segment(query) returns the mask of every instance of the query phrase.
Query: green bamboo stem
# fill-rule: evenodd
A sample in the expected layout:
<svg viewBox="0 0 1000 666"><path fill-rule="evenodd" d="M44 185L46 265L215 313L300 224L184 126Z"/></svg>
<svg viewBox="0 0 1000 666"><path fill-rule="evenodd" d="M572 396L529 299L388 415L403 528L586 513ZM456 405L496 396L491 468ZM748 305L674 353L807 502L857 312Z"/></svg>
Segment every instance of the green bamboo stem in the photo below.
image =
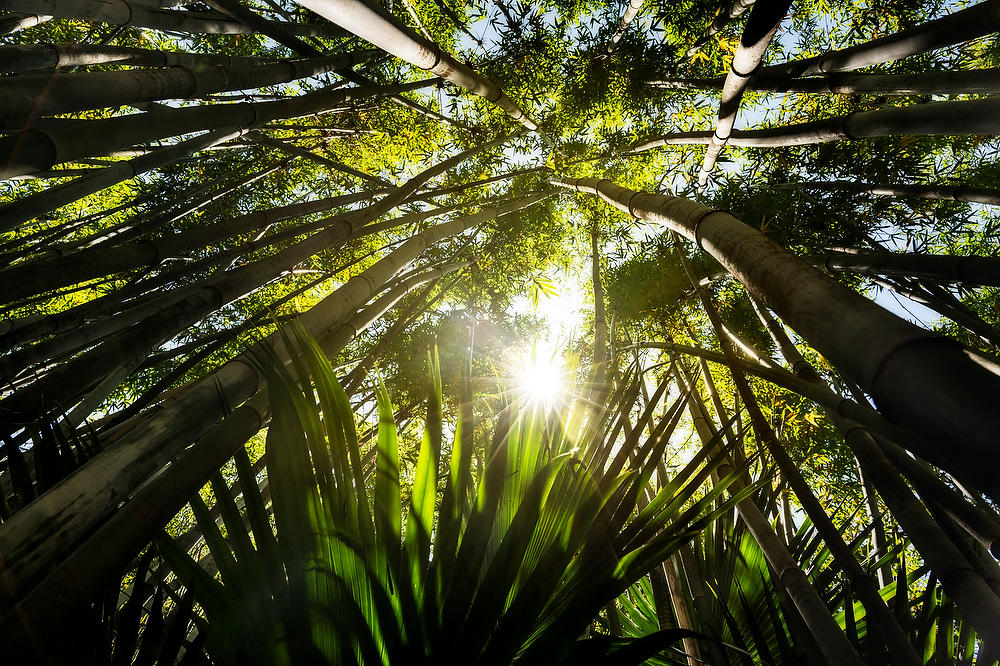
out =
<svg viewBox="0 0 1000 666"><path fill-rule="evenodd" d="M430 42L407 28L389 20L366 4L358 0L295 0L300 4L387 52L414 66L428 71L467 91L490 101L531 131L539 131L539 126L493 82L457 60L435 43Z"/></svg>
<svg viewBox="0 0 1000 666"><path fill-rule="evenodd" d="M702 192L716 163L732 133L741 101L748 83L762 61L766 51L790 5L791 0L758 0L754 5L733 58L730 69L723 84L717 122L710 142L706 150L698 176L697 192Z"/></svg>

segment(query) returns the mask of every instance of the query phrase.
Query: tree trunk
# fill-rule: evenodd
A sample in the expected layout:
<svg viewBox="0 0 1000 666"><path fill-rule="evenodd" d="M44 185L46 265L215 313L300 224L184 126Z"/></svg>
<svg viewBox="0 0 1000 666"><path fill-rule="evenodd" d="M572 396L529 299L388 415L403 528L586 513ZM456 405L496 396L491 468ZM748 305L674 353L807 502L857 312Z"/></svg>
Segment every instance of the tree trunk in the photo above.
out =
<svg viewBox="0 0 1000 666"><path fill-rule="evenodd" d="M758 68L781 22L788 10L791 0L759 0L754 5L733 58L730 70L723 85L717 123L711 141L708 145L698 177L697 189L699 193L703 191L718 158L732 133L742 98L748 82Z"/></svg>
<svg viewBox="0 0 1000 666"><path fill-rule="evenodd" d="M908 135L970 135L981 134L992 135L1000 133L1000 100L990 98L967 101L951 102L938 102L855 113L844 116L774 128L742 131L734 130L728 144L747 147L780 147L806 145L848 139ZM698 131L674 133L640 142L628 149L627 153L635 153L666 145L695 145L711 143L714 132Z"/></svg>
<svg viewBox="0 0 1000 666"><path fill-rule="evenodd" d="M359 0L295 0L300 4L387 52L414 66L428 71L476 95L486 98L531 131L536 131L540 128L517 104L508 98L498 86L442 50L440 46L427 40L404 27L388 20L381 14Z"/></svg>
<svg viewBox="0 0 1000 666"><path fill-rule="evenodd" d="M0 139L0 179L48 169L56 164L82 157L106 156L116 150L148 141L200 131L227 127L254 128L278 118L299 117L319 113L349 101L372 98L425 87L431 80L374 89L326 89L286 100L262 103L246 103L163 109L152 112L99 120L61 120L58 125L44 129L33 129Z"/></svg>
<svg viewBox="0 0 1000 666"><path fill-rule="evenodd" d="M982 578L968 568L968 562L920 505L868 432L854 423L841 417L836 411L828 411L828 415L851 447L866 473L909 536L917 549L938 575L950 596L956 600L985 640L992 635L982 629L991 625L1000 627L1000 601ZM832 393L815 369L801 355L778 324L770 316L761 320L798 376ZM890 646L890 653L898 659L901 646ZM877 625L883 637L890 638L883 630L883 620ZM851 587L858 593L859 587Z"/></svg>
<svg viewBox="0 0 1000 666"><path fill-rule="evenodd" d="M80 20L95 23L103 23L199 34L253 34L253 29L238 21L222 18L217 15L197 12L160 9L125 0L90 0L86 2L78 2L74 0L0 0L0 10L49 14L53 17ZM341 31L325 26L295 23L269 22L297 35L336 38L343 36Z"/></svg>
<svg viewBox="0 0 1000 666"><path fill-rule="evenodd" d="M941 71L908 74L842 73L833 73L807 78L770 78L752 77L746 85L749 90L779 93L795 92L808 93L907 95L1000 94L1000 68L961 71ZM722 90L724 81L720 78L666 79L647 82L650 87L671 90Z"/></svg>
<svg viewBox="0 0 1000 666"><path fill-rule="evenodd" d="M963 42L992 33L1000 29L1000 1L988 0L971 7L898 33L848 48L828 52L819 56L797 60L763 68L759 73L760 78L805 76L853 70L881 63L894 61L909 56Z"/></svg>
<svg viewBox="0 0 1000 666"><path fill-rule="evenodd" d="M935 464L958 471L965 478L973 479L978 490L1000 499L1000 478L981 464L997 455L997 443L992 433L1000 432L1000 414L994 405L1000 394L1000 374L988 363L957 343L910 324L802 262L768 238L730 215L685 199L628 190L606 180L585 178L551 181L573 190L597 194L619 209L650 222L662 224L692 240L719 261L753 295L766 304L840 370L849 381L859 384L874 400L889 421L904 425L935 443Z"/></svg>
<svg viewBox="0 0 1000 666"><path fill-rule="evenodd" d="M615 32L611 39L607 53L611 54L644 4L644 0L630 0Z"/></svg>
<svg viewBox="0 0 1000 666"><path fill-rule="evenodd" d="M289 82L355 66L377 55L377 51L370 50L308 59L279 61L267 64L243 63L231 65L187 66L175 65L165 69L144 69L73 73L55 73L0 78L0 120L3 124L26 123L22 129L30 127L30 118L127 105L136 106L143 103L171 99L186 99L218 92L250 90Z"/></svg>

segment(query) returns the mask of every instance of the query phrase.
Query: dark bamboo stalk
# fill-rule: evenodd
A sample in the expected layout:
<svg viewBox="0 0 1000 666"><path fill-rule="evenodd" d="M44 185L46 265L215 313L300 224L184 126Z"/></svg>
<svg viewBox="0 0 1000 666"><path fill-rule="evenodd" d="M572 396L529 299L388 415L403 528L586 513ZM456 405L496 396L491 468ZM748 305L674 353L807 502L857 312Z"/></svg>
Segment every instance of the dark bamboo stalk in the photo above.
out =
<svg viewBox="0 0 1000 666"><path fill-rule="evenodd" d="M937 71L908 74L854 73L832 73L806 78L770 78L752 77L747 84L747 90L780 93L811 93L900 95L1000 94L1000 68L991 68L962 71ZM669 90L723 90L724 78L674 78L650 81L646 84L654 88Z"/></svg>
<svg viewBox="0 0 1000 666"><path fill-rule="evenodd" d="M766 186L775 189L812 189L851 192L882 196L901 197L910 197L933 200L959 201L995 205L1000 205L1000 189L959 185L872 184L847 181L819 181L815 182L785 183L773 184Z"/></svg>
<svg viewBox="0 0 1000 666"><path fill-rule="evenodd" d="M997 455L997 445L992 433L1000 432L1000 413L994 407L1000 393L1000 370L952 340L941 338L892 314L850 289L833 281L731 215L685 199L632 191L602 179L553 180L567 189L597 194L619 209L641 219L662 224L692 240L719 261L739 281L835 365L849 381L858 383L874 400L889 421L904 425L935 443L933 462L975 481L975 488L1000 498L1000 478L984 469L981 461Z"/></svg>
<svg viewBox="0 0 1000 666"><path fill-rule="evenodd" d="M982 134L991 135L1000 133L1000 100L990 98L955 102L936 102L904 107L895 107L851 114L844 116L774 128L741 131L734 129L728 143L732 145L747 147L782 147L814 144L840 140L903 135L969 135ZM714 132L696 131L669 134L645 140L632 146L627 152L635 153L666 145L699 145L711 143Z"/></svg>
<svg viewBox="0 0 1000 666"><path fill-rule="evenodd" d="M692 57L716 34L726 27L730 22L741 15L754 4L754 0L735 0L720 7L718 12L712 21L702 34L688 49L686 53L687 57Z"/></svg>
<svg viewBox="0 0 1000 666"><path fill-rule="evenodd" d="M847 272L868 275L884 275L931 280L941 282L958 282L971 286L1000 286L1000 258L995 257L911 254L893 253L863 253L857 254L831 253L826 255L816 255L804 257L806 261L829 272Z"/></svg>
<svg viewBox="0 0 1000 666"><path fill-rule="evenodd" d="M37 43L29 44L0 46L0 68L5 72L19 73L67 67L76 67L96 65L111 65L166 67L178 66L193 67L212 65L263 64L273 63L274 59L264 59L158 50L116 46L63 43L56 44Z"/></svg>
<svg viewBox="0 0 1000 666"><path fill-rule="evenodd" d="M1000 1L988 0L981 3L946 16L894 34L862 44L839 50L829 51L819 56L805 58L764 68L758 73L762 78L800 76L853 70L872 65L897 60L905 57L959 43L989 34L1000 29Z"/></svg>

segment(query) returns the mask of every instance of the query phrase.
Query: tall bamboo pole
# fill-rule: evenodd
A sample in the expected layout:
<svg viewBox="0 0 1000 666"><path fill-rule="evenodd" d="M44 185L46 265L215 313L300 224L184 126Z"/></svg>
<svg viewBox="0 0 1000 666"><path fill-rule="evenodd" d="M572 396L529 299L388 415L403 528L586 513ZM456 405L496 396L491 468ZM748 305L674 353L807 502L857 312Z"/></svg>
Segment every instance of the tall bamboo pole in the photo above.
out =
<svg viewBox="0 0 1000 666"><path fill-rule="evenodd" d="M922 663L905 634L882 599L874 579L863 569L838 529L781 443L763 414L741 368L737 362L734 348L724 330L721 320L704 287L700 286L680 245L676 232L672 232L683 267L698 295L715 331L737 390L748 413L757 441L765 447L777 465L783 478L795 494L832 555L836 564L845 574L852 588L868 614L868 627L874 627L897 663L917 665Z"/></svg>
<svg viewBox="0 0 1000 666"><path fill-rule="evenodd" d="M810 255L802 258L807 262L829 272L846 272L867 275L884 275L931 280L937 282L958 282L970 286L1000 286L1000 258L993 257L886 253L867 253L851 254L838 252L824 255Z"/></svg>
<svg viewBox="0 0 1000 666"><path fill-rule="evenodd" d="M959 185L872 184L849 181L809 181L792 183L777 183L766 186L773 189L810 189L851 192L882 196L901 197L911 197L934 200L958 201L996 205L1000 205L1000 189L993 188Z"/></svg>
<svg viewBox="0 0 1000 666"><path fill-rule="evenodd" d="M688 49L686 53L687 57L692 57L716 34L726 27L731 21L737 18L754 5L754 0L733 0L732 2L728 2L721 7L712 21L702 34Z"/></svg>
<svg viewBox="0 0 1000 666"><path fill-rule="evenodd" d="M828 663L834 665L863 663L861 659L800 567L753 500L748 496L737 504L737 510L768 562L775 577L786 589L802 619L806 624ZM707 413L692 385L692 381L685 381L680 371L676 375L682 391L687 391L688 406L697 435L706 447L715 439L709 427ZM714 473L719 479L732 474L733 466L724 460ZM744 486L738 479L730 484L727 493L738 493ZM718 452L715 444L714 453Z"/></svg>
<svg viewBox="0 0 1000 666"><path fill-rule="evenodd" d="M732 60L730 70L723 85L716 126L699 171L697 189L699 193L703 191L718 158L732 133L743 95L749 81L761 64L766 51L791 4L791 0L758 0L754 5Z"/></svg>
<svg viewBox="0 0 1000 666"><path fill-rule="evenodd" d="M194 66L174 65L165 69L142 69L92 72L25 75L0 79L0 123L5 127L20 120L26 121L25 127L30 127L30 117L54 115L87 110L138 104L169 99L186 99L218 92L249 90L288 82L348 68L371 60L378 53L375 49L308 59L284 60L263 64L250 62L227 65Z"/></svg>
<svg viewBox="0 0 1000 666"><path fill-rule="evenodd" d="M42 13L53 17L119 25L178 31L199 34L249 34L255 31L241 22L211 14L188 11L176 11L151 7L135 2L124 0L91 0L83 3L72 0L0 0L0 10L31 13ZM272 22L283 29L301 36L313 36L331 38L342 37L343 33L327 26L296 23Z"/></svg>
<svg viewBox="0 0 1000 666"><path fill-rule="evenodd" d="M781 147L813 144L840 140L903 135L950 135L981 134L992 135L1000 133L1000 101L991 98L956 102L936 102L904 107L893 107L779 127L744 131L734 130L728 141L730 145L749 147ZM626 153L635 153L666 145L695 145L711 143L714 132L697 131L673 133L635 143Z"/></svg>
<svg viewBox="0 0 1000 666"><path fill-rule="evenodd" d="M106 64L136 66L169 67L173 66L194 67L203 67L207 65L272 64L276 59L257 58L181 52L118 46L66 43L42 43L0 46L0 71L19 73L47 70L63 67L75 67Z"/></svg>
<svg viewBox="0 0 1000 666"><path fill-rule="evenodd" d="M248 355L244 354L206 376L188 385L175 400L47 492L45 502L34 502L0 526L0 577L5 591L14 601L23 595L37 576L93 525L111 512L124 495L133 490L189 442L200 437L220 418L260 390L261 374ZM543 193L522 199L502 210L494 209L442 224L415 235L399 248L350 280L301 316L302 324L312 336L320 339L337 331L345 318L350 316L384 284L438 240L463 232L482 222L538 202L552 193ZM281 357L287 358L288 353L276 334L258 344L273 347Z"/></svg>
<svg viewBox="0 0 1000 666"><path fill-rule="evenodd" d="M381 14L359 0L296 0L296 2L391 54L418 68L426 70L474 94L484 98L496 105L531 131L539 131L539 126L494 83L457 60L435 43L430 42L407 28L388 20Z"/></svg>
<svg viewBox="0 0 1000 666"><path fill-rule="evenodd" d="M803 78L769 78L753 77L748 81L747 89L766 92L785 93L790 92L809 93L907 95L1000 94L1000 68L961 71L957 70L892 74L870 73L833 73ZM671 78L650 81L646 84L653 88L668 90L722 90L725 78Z"/></svg>
<svg viewBox="0 0 1000 666"><path fill-rule="evenodd" d="M988 0L981 3L946 16L894 34L866 43L839 50L829 51L819 56L797 60L764 68L758 73L762 78L773 77L804 76L851 70L900 59L905 57L959 43L989 34L1000 29L1000 1Z"/></svg>
<svg viewBox="0 0 1000 666"><path fill-rule="evenodd" d="M558 179L551 182L575 191L594 193L621 210L646 221L661 224L686 237L713 256L756 297L766 304L813 346L836 365L848 380L858 384L875 399L881 413L891 422L902 424L935 443L933 462L975 481L977 488L996 498L1000 496L1000 479L980 464L998 453L993 433L1000 432L1000 413L994 407L1000 395L1000 371L955 342L908 323L809 266L762 234L730 215L685 199L628 190L606 180L583 178L572 180Z"/></svg>
<svg viewBox="0 0 1000 666"><path fill-rule="evenodd" d="M608 54L612 53L623 36L643 6L645 0L630 0L610 41L607 51Z"/></svg>
<svg viewBox="0 0 1000 666"><path fill-rule="evenodd" d="M226 127L256 128L276 119L313 115L351 101L393 94L428 86L434 79L406 84L399 84L382 88L325 89L286 100L271 102L210 105L161 109L151 112L98 120L62 120L50 127L32 129L0 138L0 179L48 169L56 164L82 157L106 156L117 150L155 139Z"/></svg>

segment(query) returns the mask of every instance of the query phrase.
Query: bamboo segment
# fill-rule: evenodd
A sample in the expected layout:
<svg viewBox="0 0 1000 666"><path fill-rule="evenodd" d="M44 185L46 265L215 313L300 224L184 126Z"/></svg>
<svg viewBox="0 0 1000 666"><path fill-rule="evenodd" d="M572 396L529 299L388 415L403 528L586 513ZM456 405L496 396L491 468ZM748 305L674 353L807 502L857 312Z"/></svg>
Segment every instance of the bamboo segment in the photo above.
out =
<svg viewBox="0 0 1000 666"><path fill-rule="evenodd" d="M179 52L116 46L64 43L37 43L33 44L0 46L0 71L18 73L54 69L60 67L78 67L105 64L162 67L180 66L189 68L213 65L223 65L228 66L273 64L275 60L220 55Z"/></svg>
<svg viewBox="0 0 1000 666"><path fill-rule="evenodd" d="M608 49L608 53L611 54L644 4L644 0L630 0L615 32L611 39Z"/></svg>
<svg viewBox="0 0 1000 666"><path fill-rule="evenodd" d="M10 34L31 27L35 26L53 19L54 17L49 15L29 14L24 14L16 13L11 15L5 16L0 19L0 35Z"/></svg>
<svg viewBox="0 0 1000 666"><path fill-rule="evenodd" d="M311 59L289 60L266 64L243 63L232 65L187 66L175 65L167 69L114 71L28 75L0 79L0 120L5 128L12 121L29 117L53 115L80 111L170 99L184 99L218 92L248 90L288 82L350 67L366 62L376 55L378 51L370 50Z"/></svg>
<svg viewBox="0 0 1000 666"><path fill-rule="evenodd" d="M734 19L738 17L753 6L755 0L734 0L733 2L720 8L718 13L703 33L688 49L686 53L686 57L693 57L709 39L720 31Z"/></svg>
<svg viewBox="0 0 1000 666"><path fill-rule="evenodd" d="M813 144L839 140L902 135L968 135L981 134L992 135L1000 133L1000 100L991 98L956 102L937 102L905 107L896 107L780 127L746 131L734 130L728 144L749 147L781 147ZM668 134L635 144L626 152L635 153L666 145L678 144L687 145L712 143L713 132L698 131Z"/></svg>
<svg viewBox="0 0 1000 666"><path fill-rule="evenodd" d="M730 71L723 85L717 123L711 141L708 145L698 177L697 192L702 192L721 152L732 134L741 101L747 85L762 61L765 53L790 5L791 0L760 0L755 3L732 61Z"/></svg>
<svg viewBox="0 0 1000 666"><path fill-rule="evenodd" d="M825 255L803 257L806 261L829 272L846 272L870 275L888 275L926 279L942 282L958 282L971 286L1000 286L1000 258L994 257L884 253L866 253L860 254L832 253Z"/></svg>
<svg viewBox="0 0 1000 666"><path fill-rule="evenodd" d="M0 207L0 232L14 229L44 214L156 168L169 165L183 158L242 135L241 129L222 129L209 132L130 160L124 160L67 183L55 186L38 193L27 196Z"/></svg>
<svg viewBox="0 0 1000 666"><path fill-rule="evenodd" d="M144 266L149 266L170 258L181 256L193 250L215 244L219 241L261 229L275 222L303 216L358 202L370 198L372 193L364 192L316 200L259 211L213 224L198 226L173 234L125 244L98 245L66 256L17 265L0 272L0 291L7 302L79 282Z"/></svg>
<svg viewBox="0 0 1000 666"><path fill-rule="evenodd" d="M36 14L40 12L52 17L128 26L206 34L247 34L255 32L243 23L211 14L155 8L126 0L0 0L0 10L31 13ZM270 22L298 35L332 38L340 37L344 34L329 27L296 23Z"/></svg>
<svg viewBox="0 0 1000 666"><path fill-rule="evenodd" d="M770 78L752 77L747 84L747 90L780 93L794 92L803 93L905 95L1000 94L1000 68L961 71L938 71L909 74L845 73L833 73L807 78ZM653 88L669 90L722 90L725 78L702 78L650 80L647 85Z"/></svg>
<svg viewBox="0 0 1000 666"><path fill-rule="evenodd" d="M873 398L888 421L904 425L935 444L933 462L946 469L953 469L992 497L1000 497L1000 479L980 463L997 455L996 432L1000 432L1000 413L994 407L1000 396L1000 371L954 342L906 322L844 286L834 282L760 233L728 214L685 199L633 191L606 180L583 178L551 181L569 189L597 194L614 206L640 219L662 224L693 241L719 261L753 295L765 303L822 354L833 362L848 380L859 385Z"/></svg>
<svg viewBox="0 0 1000 666"><path fill-rule="evenodd" d="M259 391L263 377L247 352L208 375L186 386L178 398L47 492L45 503L35 503L19 512L0 527L0 570L8 597L15 601L28 590L32 580L98 521L111 513L123 496L131 492L189 442L199 438L222 417ZM505 208L489 210L434 227L417 235L333 292L301 316L302 323L312 336L320 339L334 331L391 278L421 254L430 244L450 235L460 233L484 221L535 203L552 194L544 193L522 199ZM272 348L287 358L277 333L257 345Z"/></svg>
<svg viewBox="0 0 1000 666"><path fill-rule="evenodd" d="M53 165L78 158L105 156L117 150L152 140L226 127L256 128L276 119L313 115L352 101L394 94L427 86L434 80L377 88L325 89L290 99L274 102L227 104L161 109L152 112L99 120L62 120L56 125L42 129L31 129L0 139L0 179L49 169Z"/></svg>
<svg viewBox="0 0 1000 666"><path fill-rule="evenodd" d="M758 73L762 78L803 76L852 70L876 64L897 60L905 57L959 43L989 34L1000 29L1000 0L989 0L955 13L870 42L839 50L830 51L819 56L797 60L764 68Z"/></svg>
<svg viewBox="0 0 1000 666"><path fill-rule="evenodd" d="M474 94L486 99L499 107L512 118L520 122L531 131L537 131L540 127L493 82L461 63L435 43L430 42L406 28L388 20L381 14L359 0L295 0L300 4L391 54L417 67L428 71Z"/></svg>
<svg viewBox="0 0 1000 666"><path fill-rule="evenodd" d="M814 587L753 500L749 497L737 503L737 509L746 526L764 554L774 576L786 589L800 615L819 646L827 662L832 666L864 663L834 619ZM687 390L689 411L697 434L703 445L708 446L713 440L713 434L709 428L706 408L702 405L697 392L688 389L692 382L685 382L679 371L676 375L682 391ZM734 470L728 462L722 462L715 473L720 478L728 476ZM737 479L726 490L730 493L737 493L743 489L743 482Z"/></svg>
<svg viewBox="0 0 1000 666"><path fill-rule="evenodd" d="M850 181L817 181L814 182L780 183L767 186L776 189L811 189L852 192L881 196L902 197L912 197L933 200L959 201L992 205L1000 205L1000 189L959 185L952 186L944 185L869 184Z"/></svg>

